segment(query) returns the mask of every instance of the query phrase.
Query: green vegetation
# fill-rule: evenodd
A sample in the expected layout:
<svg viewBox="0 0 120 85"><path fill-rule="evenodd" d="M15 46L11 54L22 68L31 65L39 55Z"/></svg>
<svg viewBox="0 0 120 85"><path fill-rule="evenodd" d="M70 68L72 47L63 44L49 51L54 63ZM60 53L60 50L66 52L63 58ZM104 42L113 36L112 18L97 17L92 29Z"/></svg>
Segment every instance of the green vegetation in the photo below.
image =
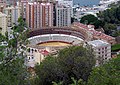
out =
<svg viewBox="0 0 120 85"><path fill-rule="evenodd" d="M98 67L94 67L91 73L87 82L83 82L83 80L81 79L77 80L73 78L72 79L72 84L68 84L71 85L120 85L120 55L118 55L118 57L114 59L111 60L103 65ZM53 82L53 85L63 85L61 81L60 83Z"/></svg>
<svg viewBox="0 0 120 85"><path fill-rule="evenodd" d="M95 59L93 53L92 55L92 50L90 50L90 49L77 46L73 46L73 47L66 48L60 51L57 56L50 56L45 59L41 64L36 66L35 70L37 75L36 79L34 81L34 85L52 85L52 81L57 82L57 83L61 81L63 82L63 84L67 85L71 83L72 83L72 81L71 77L73 77L77 80L81 79L85 82L87 81L91 71L92 71L92 69L95 65Z"/></svg>
<svg viewBox="0 0 120 85"><path fill-rule="evenodd" d="M21 23L25 23L24 22L21 17L20 19L19 24L13 27L14 28L16 29L12 29L11 33L9 33L13 36L10 40L8 33L4 34L6 35L4 36L0 34L0 85L28 85L28 73L25 65L24 64L24 59L26 56L25 51L26 50L21 48L23 48L22 44L23 45L27 44L27 41L25 35L26 37L27 31L24 31L24 25ZM6 42L6 44L4 45L2 45L2 42ZM19 31L20 30L22 31Z"/></svg>
<svg viewBox="0 0 120 85"><path fill-rule="evenodd" d="M97 22L98 18L93 15L89 14L90 15L86 15L81 18L80 22L86 24L94 24L96 20Z"/></svg>
<svg viewBox="0 0 120 85"><path fill-rule="evenodd" d="M26 58L26 52L25 54L26 49L22 46L28 44L27 37L28 30L25 30L25 24L22 18L19 18L18 23L19 21L19 24L14 26L11 33L13 36L13 38L8 38L8 33L5 34L5 36L0 34L0 81L0 85L120 85L120 55L118 55L118 57L114 59L112 59L106 63L105 63L98 67L95 67L95 56L92 49L88 46L87 48L83 48L82 46L77 46L69 47L59 51L59 53L55 56L51 55L47 57L44 61L39 64L41 65L36 65L35 69L36 73L35 77L31 78L30 79L30 75L27 71L27 67L24 64L25 56ZM116 24L117 23L113 24L106 22L109 24L105 24L107 31L107 29L113 30L115 29ZM114 51L120 49L120 44L117 44L112 46L112 50ZM3 43L1 42L5 42L8 44L4 45L1 45ZM92 21L88 22L91 23L91 22Z"/></svg>
<svg viewBox="0 0 120 85"><path fill-rule="evenodd" d="M120 36L120 32L118 29L117 31L117 26L120 26L120 5L113 4L115 5L110 7L112 8L110 8L104 11L98 13L97 15L98 17L93 16L95 15L87 15L82 17L80 22L86 24L91 24L95 25L95 27L96 29L100 27L104 28L106 34L116 37L116 36Z"/></svg>
<svg viewBox="0 0 120 85"><path fill-rule="evenodd" d="M99 67L95 67L91 73L88 83L88 85L120 85L120 56L119 54L118 58L113 59L108 62L105 64Z"/></svg>
<svg viewBox="0 0 120 85"><path fill-rule="evenodd" d="M101 20L105 22L105 25L103 26L106 33L111 35L114 36L119 36L119 32L118 35L116 35L116 32L119 31L115 28L118 28L116 27L120 25L120 6L115 6L117 7L113 7L102 12L98 13L98 16Z"/></svg>
<svg viewBox="0 0 120 85"><path fill-rule="evenodd" d="M120 49L120 44L114 44L116 45L112 45L111 50L114 51L119 51Z"/></svg>
<svg viewBox="0 0 120 85"><path fill-rule="evenodd" d="M93 15L89 14L90 15L86 15L81 18L80 22L88 25L89 24L95 25L95 28L98 28L103 26L105 24L103 22Z"/></svg>
<svg viewBox="0 0 120 85"><path fill-rule="evenodd" d="M73 76L71 79L72 83L68 85L86 85L85 81L84 83L82 79L76 80L76 78L75 80ZM52 81L53 85L63 85L63 82L55 83L57 82L53 82Z"/></svg>

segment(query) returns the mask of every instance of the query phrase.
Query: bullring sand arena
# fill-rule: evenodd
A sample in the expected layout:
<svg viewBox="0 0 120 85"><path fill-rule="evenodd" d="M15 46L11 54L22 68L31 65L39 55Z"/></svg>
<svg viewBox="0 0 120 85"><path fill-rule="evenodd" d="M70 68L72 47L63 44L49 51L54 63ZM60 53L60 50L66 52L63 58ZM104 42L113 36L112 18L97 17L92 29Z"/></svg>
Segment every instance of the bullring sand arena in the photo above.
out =
<svg viewBox="0 0 120 85"><path fill-rule="evenodd" d="M55 41L57 42L49 42L38 44L40 46L51 46L55 47L58 46L56 47L61 46L70 46L71 44L63 42Z"/></svg>

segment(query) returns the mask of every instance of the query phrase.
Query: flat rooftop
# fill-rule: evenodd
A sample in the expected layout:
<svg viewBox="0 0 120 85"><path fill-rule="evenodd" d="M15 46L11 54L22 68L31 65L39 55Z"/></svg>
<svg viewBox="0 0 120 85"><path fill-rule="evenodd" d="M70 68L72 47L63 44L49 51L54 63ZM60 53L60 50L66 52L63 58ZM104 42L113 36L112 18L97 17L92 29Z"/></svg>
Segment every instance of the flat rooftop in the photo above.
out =
<svg viewBox="0 0 120 85"><path fill-rule="evenodd" d="M95 40L93 41L89 41L88 44L94 46L95 47L99 47L103 46L110 45L110 44L104 41L100 40Z"/></svg>

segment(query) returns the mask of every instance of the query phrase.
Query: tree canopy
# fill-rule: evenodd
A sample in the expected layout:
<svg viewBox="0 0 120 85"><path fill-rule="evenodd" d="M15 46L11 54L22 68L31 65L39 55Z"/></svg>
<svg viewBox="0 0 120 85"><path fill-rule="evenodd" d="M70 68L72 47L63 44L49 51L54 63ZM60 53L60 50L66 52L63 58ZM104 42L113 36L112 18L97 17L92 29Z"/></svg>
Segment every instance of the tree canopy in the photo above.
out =
<svg viewBox="0 0 120 85"><path fill-rule="evenodd" d="M103 22L93 15L92 14L88 14L88 15L83 16L80 21L82 23L89 25L90 24L95 25L95 28L103 27L104 23L105 22Z"/></svg>
<svg viewBox="0 0 120 85"><path fill-rule="evenodd" d="M96 66L95 65L95 59L93 54L91 50L86 48L81 47L83 46L78 47L80 46L72 46L74 47L69 47L64 49L59 52L57 56L47 57L43 62L36 66L36 71L37 77L35 83L37 85L52 85L52 81L58 82L63 81L63 84L67 85L71 83L71 77L74 77L76 80L83 79L83 81L87 81L91 71L92 71L92 67Z"/></svg>
<svg viewBox="0 0 120 85"><path fill-rule="evenodd" d="M88 83L88 85L120 85L120 54L118 57L111 60L105 64L99 67L95 67L91 73Z"/></svg>
<svg viewBox="0 0 120 85"><path fill-rule="evenodd" d="M20 20L19 25L15 25L13 28L17 27L15 28L18 29L22 29L21 32L17 30L13 29L12 29L11 33L8 33L6 32L5 36L0 34L0 85L24 85L28 84L27 77L28 77L28 73L26 67L24 63L26 55L24 47L22 45L26 44L27 42L26 36L27 32L28 31L24 31L24 25L21 24L21 22ZM22 18L20 18L21 19L22 21ZM6 44L1 44L4 43ZM23 21L22 23L24 23ZM10 37L11 36L13 37Z"/></svg>
<svg viewBox="0 0 120 85"><path fill-rule="evenodd" d="M111 4L110 8L106 9L108 10L100 11L101 12L97 13L97 17L94 17L96 16L89 14L91 15L86 15L81 18L80 22L86 24L91 24L95 26L95 28L99 28L100 27L104 28L106 34L113 36L115 36L115 37L120 35L120 30L117 30L117 26L120 26L120 5L118 4L113 4L113 7ZM120 3L119 1L118 3Z"/></svg>
<svg viewBox="0 0 120 85"><path fill-rule="evenodd" d="M107 35L108 34L109 34L113 36L119 36L120 31L119 31L115 28L118 28L116 27L120 25L120 5L117 6L116 4L115 6L108 9L102 12L99 12L98 14L98 18L104 22L105 22L104 26L103 27ZM118 34L118 32L119 32L119 33Z"/></svg>
<svg viewBox="0 0 120 85"><path fill-rule="evenodd" d="M117 24L119 25L120 23L120 6L116 7L118 6L111 8L99 13L98 12L98 17L103 21L108 22L106 23Z"/></svg>
<svg viewBox="0 0 120 85"><path fill-rule="evenodd" d="M73 78L72 79L73 83L72 81L72 84L69 85L120 85L120 56L119 54L117 58L114 58L109 61L101 66L98 67L94 67L91 73L87 82L85 82L81 79L77 80ZM54 82L53 81L53 85L63 85L63 83L61 82L58 83Z"/></svg>
<svg viewBox="0 0 120 85"><path fill-rule="evenodd" d="M93 15L89 14L84 16L83 16L80 21L82 23L88 24L92 24L97 20L99 19Z"/></svg>

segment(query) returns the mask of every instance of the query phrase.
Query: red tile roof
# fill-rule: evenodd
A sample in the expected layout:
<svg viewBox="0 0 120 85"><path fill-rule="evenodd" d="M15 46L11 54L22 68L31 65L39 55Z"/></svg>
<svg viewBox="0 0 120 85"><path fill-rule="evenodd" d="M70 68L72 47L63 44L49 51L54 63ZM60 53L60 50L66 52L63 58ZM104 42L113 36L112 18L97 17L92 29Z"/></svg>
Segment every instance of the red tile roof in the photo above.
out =
<svg viewBox="0 0 120 85"><path fill-rule="evenodd" d="M74 26L78 26L79 28L84 29L92 33L92 34L94 38L106 40L106 41L115 40L115 38L111 36L105 34L101 32L95 31L97 30L92 30L89 28L88 27L88 26L78 22L74 22L73 24Z"/></svg>
<svg viewBox="0 0 120 85"><path fill-rule="evenodd" d="M46 50L40 50L39 52L42 54L47 56L48 54L49 56L49 52Z"/></svg>

